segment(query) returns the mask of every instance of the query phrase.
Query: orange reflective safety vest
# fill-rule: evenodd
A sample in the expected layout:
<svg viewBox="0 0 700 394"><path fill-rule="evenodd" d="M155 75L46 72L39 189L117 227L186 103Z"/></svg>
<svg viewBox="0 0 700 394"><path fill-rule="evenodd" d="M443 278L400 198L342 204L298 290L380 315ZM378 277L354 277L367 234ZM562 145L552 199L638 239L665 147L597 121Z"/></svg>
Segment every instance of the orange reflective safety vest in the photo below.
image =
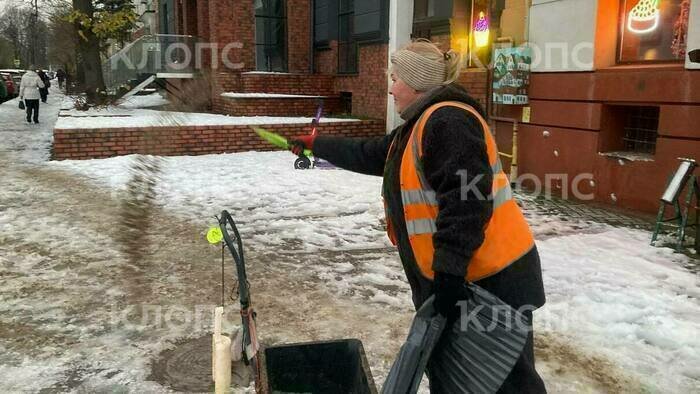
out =
<svg viewBox="0 0 700 394"><path fill-rule="evenodd" d="M439 108L451 106L460 108L468 112L479 120L483 128L489 161L493 175L491 195L486 197L494 203L492 215L484 230L485 236L483 243L474 253L469 263L466 277L467 281L476 281L498 273L523 256L534 247L534 238L522 213L513 196L508 177L503 171L495 141L484 118L472 107L457 101L435 103L425 111L414 126L407 146L403 154L400 169L400 183L405 220L410 243L417 263L422 274L431 280L435 276L432 267L434 254L433 235L437 230L436 221L438 214L438 204L435 191L430 187L423 172L421 163L423 131L430 115ZM386 215L387 230L390 239L396 245L396 239L387 210Z"/></svg>

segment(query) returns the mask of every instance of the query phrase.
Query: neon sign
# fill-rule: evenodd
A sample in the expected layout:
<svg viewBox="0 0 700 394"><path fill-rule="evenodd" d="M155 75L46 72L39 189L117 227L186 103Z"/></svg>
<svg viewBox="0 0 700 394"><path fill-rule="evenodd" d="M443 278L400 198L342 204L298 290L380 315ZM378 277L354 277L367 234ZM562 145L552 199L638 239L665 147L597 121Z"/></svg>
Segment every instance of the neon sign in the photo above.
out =
<svg viewBox="0 0 700 394"><path fill-rule="evenodd" d="M634 6L629 13L627 26L628 30L634 33L643 34L654 31L658 26L660 21L659 0L642 0Z"/></svg>
<svg viewBox="0 0 700 394"><path fill-rule="evenodd" d="M488 45L489 35L490 32L489 27L489 22L486 20L484 12L479 12L479 18L474 28L474 34L475 42L477 47L484 47Z"/></svg>

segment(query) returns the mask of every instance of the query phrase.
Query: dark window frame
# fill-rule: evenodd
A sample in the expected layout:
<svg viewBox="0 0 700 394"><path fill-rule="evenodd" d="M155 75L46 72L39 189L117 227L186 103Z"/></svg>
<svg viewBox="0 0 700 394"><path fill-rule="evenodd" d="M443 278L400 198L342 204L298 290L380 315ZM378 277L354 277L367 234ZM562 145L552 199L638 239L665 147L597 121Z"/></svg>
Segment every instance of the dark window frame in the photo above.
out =
<svg viewBox="0 0 700 394"><path fill-rule="evenodd" d="M429 39L435 35L441 35L450 34L451 30L451 25L450 20L453 15L439 15L427 16L417 17L415 11L416 5L414 2L413 24L411 38L424 38ZM427 3L432 2L437 3L439 0L417 0L418 1L426 1L426 9L430 7Z"/></svg>
<svg viewBox="0 0 700 394"><path fill-rule="evenodd" d="M255 68L257 71L280 72L288 72L289 64L289 57L288 53L289 47L287 41L289 37L288 30L287 0L277 0L282 2L283 16L275 15L259 15L255 9L255 29L257 29L258 23L258 19L275 19L280 20L283 25L284 37L277 45L272 45L264 43L257 43L257 30L255 33ZM260 46L270 46L277 47L282 46L281 52L283 59L281 69L274 69L270 64L268 59L267 69L261 69L258 63L258 51Z"/></svg>
<svg viewBox="0 0 700 394"><path fill-rule="evenodd" d="M358 22L357 15L355 15L353 36L360 46L387 43L389 42L389 34L388 30L389 24L389 0L374 0L379 16L379 23L376 27L377 29L362 30L368 26L358 26ZM357 3L355 3L355 11L357 11ZM363 20L362 16L359 20ZM361 15L366 16L367 14Z"/></svg>
<svg viewBox="0 0 700 394"><path fill-rule="evenodd" d="M359 44L354 37L354 0L340 0L338 10L338 34L337 39L338 47L337 74L342 75L355 75L359 73ZM348 30L344 39L342 29L343 24L342 19L347 17L345 25ZM346 59L345 64L341 59Z"/></svg>
<svg viewBox="0 0 700 394"><path fill-rule="evenodd" d="M312 1L312 8L314 24L313 36L314 46L314 50L322 51L331 49L330 43L333 39L333 31L336 26L331 22L335 19L331 17L331 12L335 2L336 4L337 0L327 0L326 5L326 10L325 14L327 27L327 36L324 40L319 40L317 31L318 23L317 19L319 16L317 13L318 9L316 0Z"/></svg>

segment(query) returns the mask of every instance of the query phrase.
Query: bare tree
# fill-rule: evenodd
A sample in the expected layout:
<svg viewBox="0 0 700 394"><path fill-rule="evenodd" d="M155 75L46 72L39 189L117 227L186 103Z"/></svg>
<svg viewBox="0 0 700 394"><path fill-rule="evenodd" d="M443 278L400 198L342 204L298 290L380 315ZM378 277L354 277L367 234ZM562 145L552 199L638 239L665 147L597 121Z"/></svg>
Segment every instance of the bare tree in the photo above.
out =
<svg viewBox="0 0 700 394"><path fill-rule="evenodd" d="M20 4L10 4L0 17L0 35L10 42L14 50L14 58L19 59L22 65L26 67L31 63L37 63L40 65L45 65L46 53L46 43L47 27L44 21L40 19L36 19L34 12L29 8Z"/></svg>
<svg viewBox="0 0 700 394"><path fill-rule="evenodd" d="M3 37L0 37L0 68L13 68L14 66L13 62L15 57L15 50L13 45L10 41Z"/></svg>
<svg viewBox="0 0 700 394"><path fill-rule="evenodd" d="M64 70L71 75L75 75L76 69L77 34L74 25L68 22L68 16L72 11L72 5L68 2L61 0L54 0L51 13L47 14L50 41L48 46L47 53L48 60L52 64L60 65Z"/></svg>

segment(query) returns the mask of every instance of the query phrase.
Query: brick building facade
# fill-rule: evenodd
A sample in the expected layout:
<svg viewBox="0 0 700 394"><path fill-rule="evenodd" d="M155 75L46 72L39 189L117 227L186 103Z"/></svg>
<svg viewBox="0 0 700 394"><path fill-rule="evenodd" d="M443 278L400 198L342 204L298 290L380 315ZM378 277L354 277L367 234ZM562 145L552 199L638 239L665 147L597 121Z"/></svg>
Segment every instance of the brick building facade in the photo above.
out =
<svg viewBox="0 0 700 394"><path fill-rule="evenodd" d="M413 27L415 17L413 9L404 9L397 1L390 5L399 8L400 21L392 22L407 25L409 30L389 32L390 17L398 18L396 13L389 15L390 0L293 0L279 1L185 0L177 1L161 0L160 13L168 12L169 16L160 15L158 21L168 21L172 33L197 36L201 42L213 44L213 54L206 49L200 51L204 72L211 81L211 108L214 112L235 115L255 115L261 113L261 108L274 108L274 114L293 116L310 116L308 109L318 105L319 96L323 96L325 113L349 115L356 117L387 120L393 111L388 93L389 82L387 76L390 52L412 37L426 37L426 30ZM441 2L445 14L432 20L431 24L448 27L427 32L427 36L444 50L457 47L456 36L463 33L468 0ZM459 81L485 106L487 96L487 74L485 69L465 69ZM221 94L229 92L310 95L308 99L296 98L294 103L283 97L267 97L263 99L226 97ZM264 44L274 41L279 46L278 57L269 64L261 62ZM394 128L394 120L389 118L387 128Z"/></svg>
<svg viewBox="0 0 700 394"><path fill-rule="evenodd" d="M656 213L669 176L679 165L678 157L700 159L700 110L700 65L691 61L687 53L700 47L700 1L664 0L659 2L660 21L654 30L632 29L626 18L634 18L632 7L639 2L622 0L556 0L544 2L534 1L528 10L530 46L539 48L544 58L532 67L528 105L501 106L493 111L502 117L520 120L518 139L519 171L533 176L556 193L566 190L572 199L574 190L598 202L651 213ZM497 122L496 135L500 148L510 152L512 122ZM685 42L685 52L678 50L677 43ZM528 115L523 117L525 106Z"/></svg>
<svg viewBox="0 0 700 394"><path fill-rule="evenodd" d="M386 74L388 59L386 11L387 1L350 3L350 9L342 9L348 2L336 0L317 1L307 0L292 0L282 1L182 0L174 3L175 34L195 35L203 43L208 43L214 52L201 50L204 72L211 80L211 108L214 112L241 116L258 115L267 108L277 116L312 116L321 99L324 103L324 114L385 120L387 108L388 86ZM348 42L357 67L343 71L339 58L348 59ZM355 27L365 28L366 32L340 32L339 24L349 22ZM266 98L221 96L232 92L268 94ZM285 95L308 95L308 98L269 97L269 94ZM363 18L375 16L385 23L363 22Z"/></svg>

